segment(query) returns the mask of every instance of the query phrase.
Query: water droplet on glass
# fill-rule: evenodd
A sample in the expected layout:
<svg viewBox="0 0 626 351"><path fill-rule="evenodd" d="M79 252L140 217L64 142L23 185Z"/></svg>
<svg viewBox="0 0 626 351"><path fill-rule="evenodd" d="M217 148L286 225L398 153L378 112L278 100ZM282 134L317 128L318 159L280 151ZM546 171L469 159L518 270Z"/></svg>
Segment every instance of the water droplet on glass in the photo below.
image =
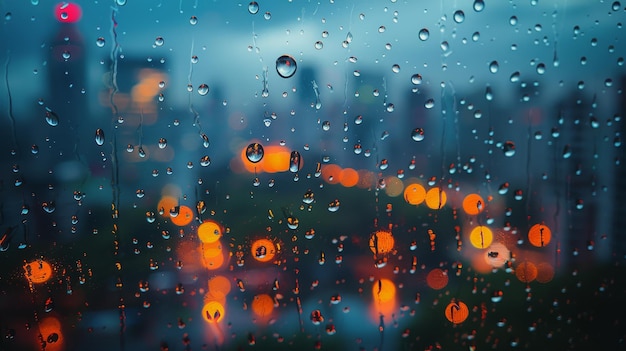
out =
<svg viewBox="0 0 626 351"><path fill-rule="evenodd" d="M546 69L545 64L541 63L539 63L536 68L537 73L540 74L544 74Z"/></svg>
<svg viewBox="0 0 626 351"><path fill-rule="evenodd" d="M462 23L465 19L465 15L463 11L462 10L458 10L454 12L453 18L456 23Z"/></svg>
<svg viewBox="0 0 626 351"><path fill-rule="evenodd" d="M158 146L160 149L164 149L167 145L167 140L164 138L160 138L158 142Z"/></svg>
<svg viewBox="0 0 626 351"><path fill-rule="evenodd" d="M58 125L59 121L59 117L58 116L55 112L52 111L47 109L45 116L45 119L48 124L49 125L54 127Z"/></svg>
<svg viewBox="0 0 626 351"><path fill-rule="evenodd" d="M434 99L430 98L432 99L429 99L425 102L424 107L428 109L432 109L434 106Z"/></svg>
<svg viewBox="0 0 626 351"><path fill-rule="evenodd" d="M299 152L297 151L292 151L290 157L289 169L291 173L296 173L300 170L301 166L301 156Z"/></svg>
<svg viewBox="0 0 626 351"><path fill-rule="evenodd" d="M321 41L316 41L314 45L315 49L319 50L323 48L323 42Z"/></svg>
<svg viewBox="0 0 626 351"><path fill-rule="evenodd" d="M209 86L206 84L202 84L197 88L198 94L199 94L203 96L207 95L209 91Z"/></svg>
<svg viewBox="0 0 626 351"><path fill-rule="evenodd" d="M164 38L160 37L157 37L155 40L154 44L159 47L163 45L164 43Z"/></svg>
<svg viewBox="0 0 626 351"><path fill-rule="evenodd" d="M259 9L259 4L255 1L253 1L248 4L248 12L253 15L258 13Z"/></svg>
<svg viewBox="0 0 626 351"><path fill-rule="evenodd" d="M105 38L101 37L98 37L96 41L96 45L99 47L104 47L105 45Z"/></svg>
<svg viewBox="0 0 626 351"><path fill-rule="evenodd" d="M271 13L269 12L265 12L264 17L265 20L270 20L271 18Z"/></svg>
<svg viewBox="0 0 626 351"><path fill-rule="evenodd" d="M489 65L489 71L494 74L498 72L499 68L499 65L497 61L492 61Z"/></svg>
<svg viewBox="0 0 626 351"><path fill-rule="evenodd" d="M253 163L255 163L260 162L264 155L264 150L262 145L258 143L251 143L253 144L249 144L246 150L246 156L249 161Z"/></svg>
<svg viewBox="0 0 626 351"><path fill-rule="evenodd" d="M520 73L521 72L517 71L513 73L512 73L510 77L510 82L514 83L519 82L520 78Z"/></svg>
<svg viewBox="0 0 626 351"><path fill-rule="evenodd" d="M210 165L211 161L208 155L204 155L200 160L200 162L201 166L205 167L209 165Z"/></svg>
<svg viewBox="0 0 626 351"><path fill-rule="evenodd" d="M511 16L509 20L509 24L512 26L516 25L518 22L518 18L515 16Z"/></svg>
<svg viewBox="0 0 626 351"><path fill-rule="evenodd" d="M515 144L511 141L506 141L504 144L503 149L505 156L510 157L512 157L514 154L515 156Z"/></svg>
<svg viewBox="0 0 626 351"><path fill-rule="evenodd" d="M483 0L475 0L473 6L474 11L479 12L483 11L485 6L485 4Z"/></svg>
<svg viewBox="0 0 626 351"><path fill-rule="evenodd" d="M419 85L421 84L423 80L421 75L419 74L413 74L411 78L411 83L414 85Z"/></svg>
<svg viewBox="0 0 626 351"><path fill-rule="evenodd" d="M418 142L424 140L424 130L421 128L416 128L412 131L411 136L413 140Z"/></svg>
<svg viewBox="0 0 626 351"><path fill-rule="evenodd" d="M198 18L195 16L191 16L189 21L191 25L196 25L198 21Z"/></svg>
<svg viewBox="0 0 626 351"><path fill-rule="evenodd" d="M424 28L420 30L418 36L421 41L425 41L428 40L429 36L429 30L425 28Z"/></svg>
<svg viewBox="0 0 626 351"><path fill-rule="evenodd" d="M296 62L292 56L286 55L281 55L276 61L276 70L279 75L283 78L288 78L292 77L295 73L297 68Z"/></svg>
<svg viewBox="0 0 626 351"><path fill-rule="evenodd" d="M105 141L105 137L104 132L102 129L98 128L95 133L95 141L97 145L101 146L103 145Z"/></svg>

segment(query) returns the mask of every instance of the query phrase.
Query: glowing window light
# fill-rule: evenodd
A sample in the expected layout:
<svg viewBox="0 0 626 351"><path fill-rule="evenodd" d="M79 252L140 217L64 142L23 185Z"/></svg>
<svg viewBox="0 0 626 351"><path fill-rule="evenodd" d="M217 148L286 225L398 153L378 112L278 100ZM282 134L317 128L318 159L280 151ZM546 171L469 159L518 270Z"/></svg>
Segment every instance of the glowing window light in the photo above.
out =
<svg viewBox="0 0 626 351"><path fill-rule="evenodd" d="M473 246L477 248L482 249L486 248L490 246L493 240L493 234L490 228L483 226L477 226L471 231L470 236L470 241Z"/></svg>

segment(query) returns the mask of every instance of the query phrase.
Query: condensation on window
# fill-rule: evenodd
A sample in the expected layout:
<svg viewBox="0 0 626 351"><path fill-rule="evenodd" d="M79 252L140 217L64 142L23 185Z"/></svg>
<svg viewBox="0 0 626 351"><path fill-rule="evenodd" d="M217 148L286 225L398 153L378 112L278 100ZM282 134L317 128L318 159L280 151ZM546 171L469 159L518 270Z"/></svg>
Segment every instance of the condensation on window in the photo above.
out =
<svg viewBox="0 0 626 351"><path fill-rule="evenodd" d="M624 28L626 6L618 1L587 0L429 1L301 1L167 1L107 0L59 3L31 0L1 4L0 161L0 321L2 350L425 350L612 349L625 347L623 305L626 243L621 231L626 226L624 148Z"/></svg>

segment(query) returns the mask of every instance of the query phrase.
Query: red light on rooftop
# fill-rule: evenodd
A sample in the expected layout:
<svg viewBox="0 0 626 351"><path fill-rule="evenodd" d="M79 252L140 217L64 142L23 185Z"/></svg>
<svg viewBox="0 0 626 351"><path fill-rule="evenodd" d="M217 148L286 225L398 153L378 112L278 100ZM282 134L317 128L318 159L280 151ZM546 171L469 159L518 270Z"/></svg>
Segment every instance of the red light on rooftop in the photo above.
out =
<svg viewBox="0 0 626 351"><path fill-rule="evenodd" d="M54 11L55 17L59 22L66 23L73 23L77 22L81 19L82 15L82 11L81 7L77 4L68 2L62 2L55 5Z"/></svg>

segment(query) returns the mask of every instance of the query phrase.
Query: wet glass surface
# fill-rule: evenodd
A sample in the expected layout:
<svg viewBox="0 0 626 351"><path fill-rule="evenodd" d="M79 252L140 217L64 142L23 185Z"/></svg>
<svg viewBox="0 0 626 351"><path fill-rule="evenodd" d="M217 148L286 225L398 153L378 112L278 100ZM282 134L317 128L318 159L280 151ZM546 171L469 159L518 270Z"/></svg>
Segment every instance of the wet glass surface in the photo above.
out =
<svg viewBox="0 0 626 351"><path fill-rule="evenodd" d="M0 263L0 350L479 350L624 348L626 335L621 307L624 294L626 176L623 145L625 5L617 1L337 1L92 1L79 3L34 1L2 2L0 113Z"/></svg>

